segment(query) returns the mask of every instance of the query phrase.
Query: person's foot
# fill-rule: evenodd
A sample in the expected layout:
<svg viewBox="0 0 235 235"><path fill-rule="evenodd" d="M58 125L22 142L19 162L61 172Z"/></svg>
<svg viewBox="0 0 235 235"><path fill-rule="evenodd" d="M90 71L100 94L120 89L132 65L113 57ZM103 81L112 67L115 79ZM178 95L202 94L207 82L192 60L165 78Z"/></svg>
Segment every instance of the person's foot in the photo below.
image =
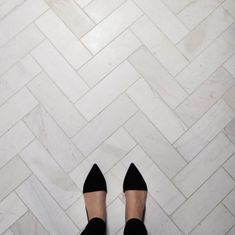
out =
<svg viewBox="0 0 235 235"><path fill-rule="evenodd" d="M142 220L143 220L144 213L146 201L147 195L147 191L143 190L127 190L129 191L125 191L126 205L126 210L125 208L126 216L125 214L126 221L135 218Z"/></svg>
<svg viewBox="0 0 235 235"><path fill-rule="evenodd" d="M94 191L96 192L92 192L84 193L84 198L87 211L89 220L96 217L100 218L105 221L106 215L106 209L105 204L106 192L104 191Z"/></svg>

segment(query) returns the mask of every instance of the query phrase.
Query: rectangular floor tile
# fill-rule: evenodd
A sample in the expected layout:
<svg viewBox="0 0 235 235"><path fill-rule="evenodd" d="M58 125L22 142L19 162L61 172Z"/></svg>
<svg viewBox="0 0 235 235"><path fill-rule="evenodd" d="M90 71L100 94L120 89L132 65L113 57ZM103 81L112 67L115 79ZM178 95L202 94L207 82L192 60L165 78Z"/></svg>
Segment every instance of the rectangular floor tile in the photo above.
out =
<svg viewBox="0 0 235 235"><path fill-rule="evenodd" d="M234 216L235 216L235 190L234 190L224 199L223 203ZM235 222L235 217L234 219L234 224Z"/></svg>
<svg viewBox="0 0 235 235"><path fill-rule="evenodd" d="M234 85L235 81L231 75L227 71L222 68L220 68L208 79L193 93L182 103L178 106L175 110L179 117L189 126L193 124L212 106L223 96L228 89Z"/></svg>
<svg viewBox="0 0 235 235"><path fill-rule="evenodd" d="M36 24L40 29L47 37L51 42L75 69L77 69L91 58L91 54L90 53L82 44L78 39L64 24L53 12L49 10L39 18L36 22Z"/></svg>
<svg viewBox="0 0 235 235"><path fill-rule="evenodd" d="M187 58L191 60L201 52L218 36L230 25L234 22L233 18L223 7L219 7L204 21L189 33L178 45L178 47L183 53ZM213 26L216 25L216 27Z"/></svg>
<svg viewBox="0 0 235 235"><path fill-rule="evenodd" d="M182 234L178 228L176 226L165 213L156 202L156 200L155 202L149 194L148 196L146 204L145 224L148 231L152 235L156 234L169 235L182 235Z"/></svg>
<svg viewBox="0 0 235 235"><path fill-rule="evenodd" d="M11 225L11 231L13 231L15 235L31 234L48 235L47 231L42 226L32 213L33 212L28 211L25 215L18 220L12 227Z"/></svg>
<svg viewBox="0 0 235 235"><path fill-rule="evenodd" d="M91 2L94 0L73 0L82 8L83 8Z"/></svg>
<svg viewBox="0 0 235 235"><path fill-rule="evenodd" d="M92 119L107 106L116 98L120 95L140 77L140 76L132 66L126 61L125 61L112 72L96 86L92 89L76 103L76 106L81 113L85 116L88 121Z"/></svg>
<svg viewBox="0 0 235 235"><path fill-rule="evenodd" d="M226 138L224 134L221 133L213 139L207 146L207 147L200 152L199 155L192 160L173 180L177 187L182 191L187 198L211 175L235 152L235 146Z"/></svg>
<svg viewBox="0 0 235 235"><path fill-rule="evenodd" d="M189 233L208 213L228 194L234 186L234 182L228 174L222 169L217 172L194 194L180 207L174 213L172 217L173 221L175 222L184 233Z"/></svg>
<svg viewBox="0 0 235 235"><path fill-rule="evenodd" d="M0 232L1 234L6 230L25 213L26 213L27 209L26 207L15 193L14 192L11 194L2 201L1 200L0 207Z"/></svg>
<svg viewBox="0 0 235 235"><path fill-rule="evenodd" d="M144 44L167 70L170 74L174 76L184 68L188 63L188 61L175 46L146 16L143 16L132 25L131 29Z"/></svg>
<svg viewBox="0 0 235 235"><path fill-rule="evenodd" d="M234 17L235 17L235 2L232 0L227 0L223 3L223 7L227 10L228 10L230 14Z"/></svg>
<svg viewBox="0 0 235 235"><path fill-rule="evenodd" d="M136 112L137 108L133 103L126 95L122 95L103 111L75 136L73 140L76 145L85 156L86 156L90 153L96 148L107 138Z"/></svg>
<svg viewBox="0 0 235 235"><path fill-rule="evenodd" d="M171 178L177 174L186 164L183 158L179 154L169 143L151 123L144 115L139 112L132 117L124 126L128 132L137 142L168 177Z"/></svg>
<svg viewBox="0 0 235 235"><path fill-rule="evenodd" d="M179 19L190 29L192 29L196 26L203 20L217 7L224 1L222 0L198 0L196 1L191 1L178 15Z"/></svg>
<svg viewBox="0 0 235 235"><path fill-rule="evenodd" d="M17 193L23 201L32 212L36 216L47 231L51 234L63 235L65 234L76 235L78 232L78 230L72 222L54 200L48 193L36 178L33 176L28 179L17 189Z"/></svg>
<svg viewBox="0 0 235 235"><path fill-rule="evenodd" d="M222 35L201 54L188 66L178 75L176 76L176 80L190 93L191 93L211 75L234 53L235 49Z"/></svg>
<svg viewBox="0 0 235 235"><path fill-rule="evenodd" d="M85 83L72 68L65 60L57 51L48 41L46 41L43 43L38 47L31 52L33 56L42 67L48 74L51 78L60 88L71 101L74 102L85 93L88 89L87 85Z"/></svg>
<svg viewBox="0 0 235 235"><path fill-rule="evenodd" d="M0 15L0 19L1 19L11 12L11 11L15 9L19 6L25 1L23 0L15 0L9 1L5 0L1 2Z"/></svg>
<svg viewBox="0 0 235 235"><path fill-rule="evenodd" d="M101 145L70 173L70 175L79 188L82 189L85 180L88 172L90 170L94 163L98 164L99 167L103 173L104 174L112 168L133 148L136 144L133 140L126 132L126 131L121 128L117 131L111 136Z"/></svg>
<svg viewBox="0 0 235 235"><path fill-rule="evenodd" d="M101 80L106 75L122 62L140 46L140 42L137 39L131 32L127 31L126 31L117 38L109 45L99 53L95 56L86 64L79 70L79 73L90 86L93 86Z"/></svg>
<svg viewBox="0 0 235 235"><path fill-rule="evenodd" d="M234 78L235 76L235 55L233 55L224 65L224 66L227 70L228 71L233 75Z"/></svg>
<svg viewBox="0 0 235 235"><path fill-rule="evenodd" d="M128 95L148 117L167 139L172 143L178 138L185 132L187 128L183 123L172 111L161 99L159 95L142 79L141 79L132 86L132 87L128 89L127 93Z"/></svg>
<svg viewBox="0 0 235 235"><path fill-rule="evenodd" d="M21 61L14 66L6 73L0 78L0 105L4 103L4 102L21 88L22 88L34 77L41 71L41 69L32 58L29 54L28 56L24 57Z"/></svg>
<svg viewBox="0 0 235 235"><path fill-rule="evenodd" d="M235 180L235 154L233 154L233 155L224 165L224 167Z"/></svg>
<svg viewBox="0 0 235 235"><path fill-rule="evenodd" d="M94 23L93 22L80 8L73 0L60 1L56 0L45 0L53 11L59 16L73 33L79 38L81 37L94 27Z"/></svg>
<svg viewBox="0 0 235 235"><path fill-rule="evenodd" d="M21 158L24 160L33 172L43 184L60 205L65 209L69 207L79 197L81 192L78 188L73 182L63 171L48 153L44 147L37 141L35 141L32 143L20 153Z"/></svg>
<svg viewBox="0 0 235 235"><path fill-rule="evenodd" d="M178 13L190 3L195 0L162 0L162 2L166 4L171 10L172 12L177 14Z"/></svg>
<svg viewBox="0 0 235 235"><path fill-rule="evenodd" d="M92 19L97 23L98 23L102 20L119 7L126 1L124 0L94 0L84 8L84 10L91 19Z"/></svg>
<svg viewBox="0 0 235 235"><path fill-rule="evenodd" d="M130 62L135 68L143 77L157 92L162 98L171 108L175 108L179 104L187 97L187 93L177 82L164 68L148 51L145 47L142 47L139 49L128 58Z"/></svg>
<svg viewBox="0 0 235 235"><path fill-rule="evenodd" d="M160 0L135 0L136 4L143 10L145 14L149 16L154 23L159 27L162 32L166 34L170 40L176 43L182 39L188 32L186 28L177 18Z"/></svg>
<svg viewBox="0 0 235 235"><path fill-rule="evenodd" d="M1 200L9 193L13 190L31 174L30 170L26 167L24 163L17 157L7 163L3 168L0 169L0 200Z"/></svg>
<svg viewBox="0 0 235 235"><path fill-rule="evenodd" d="M235 233L235 226L233 226L233 228L225 235L234 235Z"/></svg>
<svg viewBox="0 0 235 235"><path fill-rule="evenodd" d="M230 122L229 122L227 126L224 128L224 132L226 136L230 139L230 140L235 146L235 118Z"/></svg>
<svg viewBox="0 0 235 235"><path fill-rule="evenodd" d="M22 118L35 107L38 103L28 90L24 88L24 89L21 90L4 104L0 107L0 115L1 119L0 124L0 136L10 128L17 122Z"/></svg>
<svg viewBox="0 0 235 235"><path fill-rule="evenodd" d="M235 219L231 214L225 207L220 204L218 207L216 207L214 211L200 224L199 224L191 234L194 235L208 235L223 234L227 234L228 230L235 224Z"/></svg>
<svg viewBox="0 0 235 235"><path fill-rule="evenodd" d="M164 174L160 170L146 154L138 145L124 158L121 161L127 169L129 167L130 163L134 162L143 176L148 186L149 192L158 203L164 210L168 215L172 213L176 208L182 204L185 199L180 192Z"/></svg>
<svg viewBox="0 0 235 235"><path fill-rule="evenodd" d="M223 100L220 100L195 124L179 139L175 143L174 145L183 156L188 161L192 160L214 137L234 118L235 114L233 110L228 106L226 104Z"/></svg>
<svg viewBox="0 0 235 235"><path fill-rule="evenodd" d="M226 103L231 107L232 107L235 112L235 101L234 103L235 97L235 85L232 87L225 93L223 98Z"/></svg>
<svg viewBox="0 0 235 235"><path fill-rule="evenodd" d="M74 134L86 124L86 121L64 95L53 83L48 76L44 73L37 76L29 85L30 90L34 95L57 122L59 125L65 132L69 137L73 136Z"/></svg>
<svg viewBox="0 0 235 235"><path fill-rule="evenodd" d="M25 56L37 45L44 39L44 37L40 31L33 25L31 25L28 27L23 31L11 40L6 43L3 47L0 47L0 75L7 71L8 69Z"/></svg>
<svg viewBox="0 0 235 235"><path fill-rule="evenodd" d="M109 16L100 23L84 36L81 40L86 47L94 54L95 54L103 48L122 32L143 14L135 4L128 0L128 1L115 11Z"/></svg>
<svg viewBox="0 0 235 235"><path fill-rule="evenodd" d="M0 23L0 33L1 31L0 38L0 46L4 45L4 44L23 29L44 12L48 9L48 7L46 3L42 0L35 0L33 1L29 0L25 0L23 4L22 4L17 8L10 14L3 19Z"/></svg>
<svg viewBox="0 0 235 235"><path fill-rule="evenodd" d="M19 122L1 137L0 138L0 157L1 155L0 162L0 168L4 165L15 156L25 147L32 141L34 137L28 129L23 123L24 122Z"/></svg>
<svg viewBox="0 0 235 235"><path fill-rule="evenodd" d="M82 155L67 136L64 133L51 117L49 113L42 107L38 106L23 119L27 125L38 139L42 145L46 148L58 163L65 172L69 172L79 164L84 158Z"/></svg>

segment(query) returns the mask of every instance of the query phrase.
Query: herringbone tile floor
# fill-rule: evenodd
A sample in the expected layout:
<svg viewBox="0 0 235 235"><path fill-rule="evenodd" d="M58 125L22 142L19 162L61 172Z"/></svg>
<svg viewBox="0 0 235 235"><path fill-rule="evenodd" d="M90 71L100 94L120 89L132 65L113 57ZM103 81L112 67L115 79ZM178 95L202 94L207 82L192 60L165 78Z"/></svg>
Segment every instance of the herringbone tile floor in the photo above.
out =
<svg viewBox="0 0 235 235"><path fill-rule="evenodd" d="M65 235L79 234L87 223L81 189L85 178L92 164L96 162L105 174L108 186L107 205L109 235L122 235L124 223L124 200L122 192L122 181L130 162L135 162L147 181L149 189L145 222L150 235L235 235L235 0L229 0L0 0L0 234L9 235Z"/></svg>

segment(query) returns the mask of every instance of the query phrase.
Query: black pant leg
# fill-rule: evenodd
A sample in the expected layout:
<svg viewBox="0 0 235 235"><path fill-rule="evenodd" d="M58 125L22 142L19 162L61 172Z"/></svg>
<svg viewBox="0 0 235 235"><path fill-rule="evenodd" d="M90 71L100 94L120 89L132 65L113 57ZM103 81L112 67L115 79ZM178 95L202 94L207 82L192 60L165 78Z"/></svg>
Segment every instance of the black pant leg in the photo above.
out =
<svg viewBox="0 0 235 235"><path fill-rule="evenodd" d="M98 218L94 218L90 220L85 229L81 234L82 235L105 235L106 231L106 224L102 219Z"/></svg>
<svg viewBox="0 0 235 235"><path fill-rule="evenodd" d="M147 235L147 231L145 226L143 222L141 220L133 218L133 219L128 220L125 226L124 233L124 235Z"/></svg>

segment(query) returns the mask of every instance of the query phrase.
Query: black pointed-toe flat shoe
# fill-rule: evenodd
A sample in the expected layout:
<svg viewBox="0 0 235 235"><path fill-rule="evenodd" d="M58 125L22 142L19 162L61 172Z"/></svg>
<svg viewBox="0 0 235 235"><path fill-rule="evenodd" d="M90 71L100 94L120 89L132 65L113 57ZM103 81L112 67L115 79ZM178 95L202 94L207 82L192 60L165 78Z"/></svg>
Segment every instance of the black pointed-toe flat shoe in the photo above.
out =
<svg viewBox="0 0 235 235"><path fill-rule="evenodd" d="M145 181L141 174L137 168L133 163L131 163L127 171L126 175L124 179L123 186L123 192L124 192L128 190L142 190L147 191L147 186Z"/></svg>
<svg viewBox="0 0 235 235"><path fill-rule="evenodd" d="M83 186L83 193L93 192L98 191L103 191L107 192L107 188L105 179L102 173L97 164L94 164L87 176Z"/></svg>

